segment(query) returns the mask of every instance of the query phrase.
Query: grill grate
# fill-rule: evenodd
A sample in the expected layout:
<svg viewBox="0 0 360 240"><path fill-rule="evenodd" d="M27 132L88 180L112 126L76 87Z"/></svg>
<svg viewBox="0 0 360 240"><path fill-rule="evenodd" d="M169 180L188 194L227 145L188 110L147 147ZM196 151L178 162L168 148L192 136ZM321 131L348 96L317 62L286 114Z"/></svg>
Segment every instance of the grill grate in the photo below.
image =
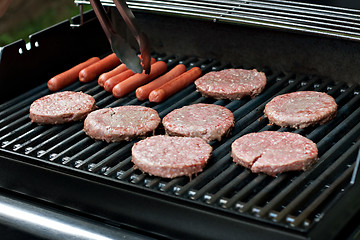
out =
<svg viewBox="0 0 360 240"><path fill-rule="evenodd" d="M238 24L238 23L290 30L335 37L354 40L359 40L360 34L360 11L352 9L291 1L269 0L264 1L248 0L224 0L220 1L214 0L203 0L199 1L187 0L128 0L127 3L131 9L139 11L147 11L159 13L206 19L213 21L223 21ZM115 6L112 0L101 0L103 6ZM85 0L75 0L74 2L80 5L91 3Z"/></svg>
<svg viewBox="0 0 360 240"><path fill-rule="evenodd" d="M333 197L343 194L349 185L360 143L359 139L360 127L358 120L360 116L360 97L357 85L349 86L341 82L335 82L299 74L287 74L280 72L273 72L269 69L257 69L266 72L268 83L265 91L253 99L246 99L233 101L205 98L195 91L193 84L162 103L139 102L133 93L121 99L116 99L97 85L97 81L85 84L75 83L64 90L82 91L91 95L96 99L99 108L127 105L141 105L151 107L158 111L161 118L174 109L185 105L203 102L225 106L234 113L236 123L231 136L226 137L223 141L210 143L214 148L212 157L204 171L190 181L188 177L181 177L173 179L167 179L151 176L134 169L131 160L131 148L134 142L107 143L90 139L82 130L83 122L72 123L56 126L39 126L29 121L28 114L29 106L35 100L42 96L50 93L44 84L15 99L0 105L0 134L1 150L18 154L63 168L72 169L96 176L100 176L110 181L126 182L153 192L161 192L205 206L210 206L216 209L282 226L304 231L321 219L331 205ZM266 130L291 131L304 135L317 143L320 160L316 166L305 172L291 172L281 174L275 178L261 174L253 174L247 170L233 163L229 153L231 144L237 138L248 133ZM264 105L276 95L300 90L313 90L326 92L334 97L339 106L337 118L324 125L297 130L268 125L268 121L263 116ZM199 66L205 72L232 67L251 68L250 66L234 66L221 63L215 60L162 55L153 54L156 59L166 61L170 68L181 62L189 68ZM163 130L159 129L157 133L162 134Z"/></svg>

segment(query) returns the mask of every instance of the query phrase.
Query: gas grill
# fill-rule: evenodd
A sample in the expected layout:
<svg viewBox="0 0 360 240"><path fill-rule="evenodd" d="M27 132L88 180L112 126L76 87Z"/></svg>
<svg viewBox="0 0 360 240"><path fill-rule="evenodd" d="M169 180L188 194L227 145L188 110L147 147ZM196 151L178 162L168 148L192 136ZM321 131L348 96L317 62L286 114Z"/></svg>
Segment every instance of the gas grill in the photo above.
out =
<svg viewBox="0 0 360 240"><path fill-rule="evenodd" d="M230 101L201 97L193 84L159 104L138 101L133 93L119 99L104 91L95 81L85 84L77 82L62 90L81 91L94 96L99 108L127 105L143 105L157 110L161 118L174 109L196 103L209 103L224 106L233 111L236 123L231 135L218 142L211 142L213 153L204 171L190 179L186 177L167 179L152 176L135 169L131 161L131 148L138 139L129 142L107 143L91 139L82 131L83 121L55 126L39 125L30 122L28 115L29 107L34 100L51 93L45 84L51 77L92 56L103 57L111 53L109 44L93 12L87 12L32 35L28 44L21 40L1 48L0 76L3 86L0 90L0 159L0 207L1 223L42 238L55 239L102 239L127 237L141 239L337 239L342 236L355 238L359 224L360 196L359 162L360 130L359 58L360 54L359 23L360 11L342 6L317 5L309 3L270 0L266 1L155 1L130 0L127 4L134 12L141 27L151 40L152 57L167 62L169 69L182 62L189 69L198 65L204 73L230 68L257 69L266 73L268 81L264 92L255 98ZM273 177L262 174L254 174L233 162L230 156L231 143L244 134L266 130L295 132L314 140L319 150L319 162L306 172L289 172ZM269 124L263 113L265 104L277 95L302 90L312 90L325 92L334 97L339 106L336 118L323 125L300 129L282 128ZM108 8L109 14L114 14L111 1L101 1ZM28 223L38 218L45 221L39 224ZM19 221L28 212L30 220ZM21 217L5 213L19 211ZM165 134L161 126L155 134ZM70 226L84 232L78 235ZM74 1L81 6L88 1Z"/></svg>

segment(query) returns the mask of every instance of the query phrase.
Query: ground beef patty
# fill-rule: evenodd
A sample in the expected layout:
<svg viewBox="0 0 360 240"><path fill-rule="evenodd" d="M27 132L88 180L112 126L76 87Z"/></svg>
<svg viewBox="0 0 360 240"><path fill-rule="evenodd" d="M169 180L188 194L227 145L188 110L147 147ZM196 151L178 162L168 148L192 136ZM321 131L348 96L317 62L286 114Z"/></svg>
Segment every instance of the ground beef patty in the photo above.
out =
<svg viewBox="0 0 360 240"><path fill-rule="evenodd" d="M275 124L282 127L303 128L317 124L323 124L334 118L337 112L337 105L333 97L323 92L309 91L300 91L277 96L268 103L266 104L264 112L266 117L268 117L270 124Z"/></svg>
<svg viewBox="0 0 360 240"><path fill-rule="evenodd" d="M156 110L147 107L139 106L119 106L121 107L99 109L90 113L86 118L84 122L84 130L86 134L92 138L109 142L115 142L125 140L131 140L136 137L140 136L144 136L155 131L161 120Z"/></svg>
<svg viewBox="0 0 360 240"><path fill-rule="evenodd" d="M163 135L159 135L157 136L149 137L134 144L132 148L132 161L137 168L151 175L167 178L172 178L185 175L190 177L194 174L202 171L211 155L212 147L204 140L200 138L184 137L175 137Z"/></svg>
<svg viewBox="0 0 360 240"><path fill-rule="evenodd" d="M204 104L200 103L182 107L183 108L176 109L171 112L164 117L162 122L165 130L168 135L177 136L199 137L204 139L208 142L214 140L221 140L222 136L227 135L231 130L234 125L234 117L232 112L225 107L213 104Z"/></svg>
<svg viewBox="0 0 360 240"><path fill-rule="evenodd" d="M232 143L231 156L233 157L233 161L247 168L251 169L252 172L257 173L262 172L272 176L287 171L306 170L317 161L318 150L315 143L299 134L287 132L267 131L247 134L239 138Z"/></svg>
<svg viewBox="0 0 360 240"><path fill-rule="evenodd" d="M80 92L65 91L48 95L36 100L31 104L29 117L30 117L32 122L35 122L41 124L60 124L73 121L77 121L85 118L92 110L96 109L95 100L93 97L87 94Z"/></svg>
<svg viewBox="0 0 360 240"><path fill-rule="evenodd" d="M240 99L246 96L254 97L261 93L265 87L266 83L266 76L263 72L259 72L255 69L251 70L237 69L227 69L225 70L209 72L195 81L196 88L201 94L208 97L212 97L216 99L229 99L231 100Z"/></svg>

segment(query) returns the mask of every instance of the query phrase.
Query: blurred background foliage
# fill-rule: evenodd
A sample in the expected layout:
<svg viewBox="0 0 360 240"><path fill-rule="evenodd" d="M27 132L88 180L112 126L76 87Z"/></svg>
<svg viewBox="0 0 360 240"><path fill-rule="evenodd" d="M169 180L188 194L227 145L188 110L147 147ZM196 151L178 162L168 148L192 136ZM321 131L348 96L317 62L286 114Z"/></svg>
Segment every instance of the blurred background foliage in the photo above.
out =
<svg viewBox="0 0 360 240"><path fill-rule="evenodd" d="M71 17L78 15L80 12L79 7L71 0L57 0L53 1L45 0L10 0L9 4L4 13L0 18L0 47L21 39L28 41L28 36L62 21L71 19ZM84 11L90 10L91 6L84 6ZM1 1L7 1L5 0L0 0Z"/></svg>

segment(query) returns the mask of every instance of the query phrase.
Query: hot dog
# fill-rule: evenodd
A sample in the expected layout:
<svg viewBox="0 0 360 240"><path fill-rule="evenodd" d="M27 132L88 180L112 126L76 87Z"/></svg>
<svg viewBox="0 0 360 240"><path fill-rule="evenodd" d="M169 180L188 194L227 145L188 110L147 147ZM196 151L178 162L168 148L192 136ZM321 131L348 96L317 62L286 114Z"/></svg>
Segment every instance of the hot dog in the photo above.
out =
<svg viewBox="0 0 360 240"><path fill-rule="evenodd" d="M124 96L138 87L154 79L167 71L167 65L164 61L159 61L151 65L151 69L150 74L146 75L144 70L143 73L139 74L135 74L135 75L117 84L112 90L113 96L119 98Z"/></svg>
<svg viewBox="0 0 360 240"><path fill-rule="evenodd" d="M98 83L100 86L104 87L106 81L113 77L122 73L128 70L128 69L125 64L122 63L117 67L110 71L106 73L104 73L99 76ZM111 91L112 89L116 84L114 84L110 87L111 86L106 87L109 89L106 91ZM151 64L155 63L156 61L156 59L155 58L151 58ZM108 84L110 84L109 82Z"/></svg>
<svg viewBox="0 0 360 240"><path fill-rule="evenodd" d="M108 72L101 74L98 79L98 84L102 87L104 87L105 82L112 77L117 75L127 70L129 70L128 69L124 63L121 64Z"/></svg>
<svg viewBox="0 0 360 240"><path fill-rule="evenodd" d="M142 101L147 99L150 92L156 89L164 84L169 81L180 75L186 71L186 66L183 64L179 64L165 74L147 84L136 89L136 96L138 100Z"/></svg>
<svg viewBox="0 0 360 240"><path fill-rule="evenodd" d="M104 84L104 87L105 91L111 92L114 86L130 77L134 75L135 73L131 70L129 69L119 74L114 76L107 80L106 81Z"/></svg>
<svg viewBox="0 0 360 240"><path fill-rule="evenodd" d="M96 62L100 61L100 58L96 57L92 57L86 61L77 65L66 71L57 75L50 79L47 83L48 88L52 91L56 91L61 89L73 83L78 79L79 73L81 70L87 67Z"/></svg>
<svg viewBox="0 0 360 240"><path fill-rule="evenodd" d="M184 73L170 81L166 83L159 88L152 91L149 95L149 101L152 102L159 102L163 101L170 96L181 90L193 82L199 77L202 75L202 70L198 67L193 67L193 68Z"/></svg>
<svg viewBox="0 0 360 240"><path fill-rule="evenodd" d="M99 61L91 65L80 71L79 76L79 80L82 82L89 82L93 80L99 75L104 72L108 71L119 65L121 63L119 59L115 54L116 53L112 53Z"/></svg>

